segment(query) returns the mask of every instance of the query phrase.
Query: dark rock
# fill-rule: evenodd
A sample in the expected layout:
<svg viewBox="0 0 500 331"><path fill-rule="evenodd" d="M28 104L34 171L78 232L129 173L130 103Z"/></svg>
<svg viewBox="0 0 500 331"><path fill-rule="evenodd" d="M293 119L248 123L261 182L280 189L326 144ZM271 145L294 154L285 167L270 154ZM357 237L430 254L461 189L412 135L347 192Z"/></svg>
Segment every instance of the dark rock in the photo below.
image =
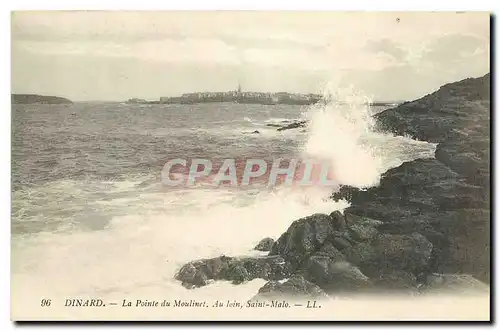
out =
<svg viewBox="0 0 500 331"><path fill-rule="evenodd" d="M328 273L328 266L332 263L345 261L345 256L337 249L330 243L326 243L320 250L313 255L308 258L298 270L309 279L315 283L315 279L320 279L326 271Z"/></svg>
<svg viewBox="0 0 500 331"><path fill-rule="evenodd" d="M291 272L290 266L281 256L249 257L238 258L222 256L216 258L206 259L190 262L183 266L175 276L176 279L181 281L183 286L187 288L206 286L209 280L227 280L237 284L257 278L261 278L267 280L276 280L283 279L290 276Z"/></svg>
<svg viewBox="0 0 500 331"><path fill-rule="evenodd" d="M296 275L284 282L276 281L271 281L267 283L259 289L258 293L254 299L272 299L292 297L296 298L315 299L322 299L328 297L324 291L318 286L306 280L303 276Z"/></svg>
<svg viewBox="0 0 500 331"><path fill-rule="evenodd" d="M440 212L430 216L429 224L439 233L443 233L443 238L440 248L436 253L431 271L438 273L470 274L481 281L489 283L490 279L490 211L485 209L463 209L461 210Z"/></svg>
<svg viewBox="0 0 500 331"><path fill-rule="evenodd" d="M486 220L490 220L490 211L485 209L460 209L452 211L445 211L421 214L418 219L412 218L403 219L393 222L386 222L377 229L381 232L395 234L405 234L409 235L414 232L418 232L427 238L433 245L433 250L427 273L461 273L470 274L482 281L488 283L490 270L490 224Z"/></svg>
<svg viewBox="0 0 500 331"><path fill-rule="evenodd" d="M351 241L347 238L341 235L336 235L338 236L333 236L329 239L333 246L339 250L341 250L341 251L352 246L352 241Z"/></svg>
<svg viewBox="0 0 500 331"><path fill-rule="evenodd" d="M207 285L208 279L206 273L202 270L198 269L194 264L188 264L183 267L175 277L177 279L182 280L182 285L188 288L199 287Z"/></svg>
<svg viewBox="0 0 500 331"><path fill-rule="evenodd" d="M369 216L386 221L411 215L419 214L423 211L430 211L461 208L471 208L484 207L485 203L483 191L481 187L468 184L456 173L440 162L434 159L419 159L410 162L406 162L399 166L384 173L379 186L363 191L345 188L333 195L335 199L347 198L355 207L348 208L347 212L358 213L363 212L362 216Z"/></svg>
<svg viewBox="0 0 500 331"><path fill-rule="evenodd" d="M348 226L355 225L367 226L369 227L376 228L385 223L382 222L382 221L366 217L353 214L348 212L344 212L344 216L347 224Z"/></svg>
<svg viewBox="0 0 500 331"><path fill-rule="evenodd" d="M365 242L359 243L344 250L344 254L346 258L346 260L357 265L363 265L377 261L378 255L376 249L370 243Z"/></svg>
<svg viewBox="0 0 500 331"><path fill-rule="evenodd" d="M229 280L233 282L233 284L240 284L250 280L254 279L256 275L251 276L248 270L246 269L241 261L237 261L228 265L228 268L223 270L223 272L218 276L225 280Z"/></svg>
<svg viewBox="0 0 500 331"><path fill-rule="evenodd" d="M294 221L285 233L283 233L273 246L269 255L281 255L295 267L301 265L308 257L321 248L328 238L335 235L338 222L328 215L322 214L316 214Z"/></svg>
<svg viewBox="0 0 500 331"><path fill-rule="evenodd" d="M335 211L330 214L331 220L332 218L332 223L334 230L341 231L345 230L347 226L346 223L346 221L344 215L339 211Z"/></svg>
<svg viewBox="0 0 500 331"><path fill-rule="evenodd" d="M380 128L385 131L390 131L398 135L410 135L415 139L436 142L442 142L449 136L454 129L467 130L474 128L481 121L489 121L490 85L490 73L480 78L470 78L443 86L437 91L414 101L404 103L395 108L389 109L379 113L374 116Z"/></svg>
<svg viewBox="0 0 500 331"><path fill-rule="evenodd" d="M285 292L290 293L299 292L295 287L307 289L313 282L328 293L368 290L392 290L416 293L420 283L424 283L424 292L439 288L454 288L456 283L466 283L468 287L483 285L480 281L489 282L490 272L490 150L490 78L489 74L483 77L447 84L435 92L415 101L405 103L374 115L380 130L437 143L436 158L419 159L404 163L383 173L378 186L365 189L343 186L331 198L348 200L350 205L343 213L315 214L295 221L272 246L269 257L271 261L259 262L252 258L227 258L215 261L194 262L183 267L178 278L190 286L202 286L212 279L226 279L237 283L256 278L275 280L286 278L293 273L297 278ZM281 291L281 282L269 282L263 291L272 293ZM304 120L279 127L278 131L307 126ZM473 280L459 276L436 276L436 274L470 274Z"/></svg>
<svg viewBox="0 0 500 331"><path fill-rule="evenodd" d="M347 260L359 266L361 270L370 277L377 276L382 272L389 272L393 270L401 270L417 274L425 269L431 259L432 245L426 238L416 232L410 235L399 235L381 234L375 239L370 242L362 243L356 245L344 251Z"/></svg>
<svg viewBox="0 0 500 331"><path fill-rule="evenodd" d="M399 220L407 217L419 215L420 211L419 206L412 205L401 199L382 198L374 197L374 201L351 202L351 205L344 211L354 214L359 215L363 217L380 220L383 222L390 222Z"/></svg>
<svg viewBox="0 0 500 331"><path fill-rule="evenodd" d="M471 183L489 188L490 160L490 143L489 134L484 136L474 137L468 136L459 141L453 140L448 140L441 143L437 146L435 155L436 159L442 162L456 172L462 175ZM485 194L489 191L486 189Z"/></svg>
<svg viewBox="0 0 500 331"><path fill-rule="evenodd" d="M455 172L450 169L436 159L415 159L417 160L402 163L400 166L389 170L382 175L382 180L380 184L379 190L384 192L388 196L398 194L405 188L412 187L420 187L438 182L444 182L452 180L459 180L460 176ZM394 189L396 189L397 193L394 193Z"/></svg>
<svg viewBox="0 0 500 331"><path fill-rule="evenodd" d="M263 251L270 251L275 241L273 238L267 237L263 239L254 247L254 250Z"/></svg>
<svg viewBox="0 0 500 331"><path fill-rule="evenodd" d="M327 242L321 247L319 251L314 254L317 255L324 255L335 259L339 261L344 260L345 260L345 256L330 242Z"/></svg>
<svg viewBox="0 0 500 331"><path fill-rule="evenodd" d="M306 274L308 279L319 286L328 293L335 293L356 291L372 287L372 284L369 278L362 273L357 267L345 261L339 261L328 256L316 255L311 257L310 257L305 266Z"/></svg>
<svg viewBox="0 0 500 331"><path fill-rule="evenodd" d="M377 252L382 260L389 263L397 269L399 269L415 273L428 264L431 254L433 246L428 239L418 233L414 233L411 235L391 235L385 234L381 235L374 241L372 243L375 247Z"/></svg>
<svg viewBox="0 0 500 331"><path fill-rule="evenodd" d="M240 259L245 269L249 272L250 278L249 280L256 278L259 278L267 280L280 280L289 277L291 274L291 268L290 264L285 261L281 256L268 256L264 257L253 258L249 257Z"/></svg>
<svg viewBox="0 0 500 331"><path fill-rule="evenodd" d="M380 186L363 191L345 189L337 194L349 194L351 206L344 211L349 228L352 221L352 214L360 215L356 217L368 217L384 221L376 227L380 233L402 234L411 235L414 231L424 235L434 246L433 256L426 272L453 273L469 273L483 281L489 282L489 222L490 218L488 192L487 188L467 183L467 179L436 160L414 160L389 171L383 175ZM351 233L358 242L360 238Z"/></svg>
<svg viewBox="0 0 500 331"><path fill-rule="evenodd" d="M292 129L305 127L307 125L307 121L298 121L278 128L277 131L282 131Z"/></svg>
<svg viewBox="0 0 500 331"><path fill-rule="evenodd" d="M256 130L251 133L253 134L259 134L261 133L257 130Z"/></svg>
<svg viewBox="0 0 500 331"><path fill-rule="evenodd" d="M420 99L403 104L375 115L378 126L383 131L390 131L399 135L409 135L418 139L438 143L434 160L422 161L416 160L403 165L384 174L380 187L370 189L365 192L350 188L345 188L335 195L336 200L346 196L351 203L350 211L382 220L388 225L385 230L406 232L417 231L426 236L434 245L432 256L427 272L470 274L485 282L489 282L490 276L490 188L490 115L491 111L490 88L490 73L480 78L470 78L443 86L439 90Z"/></svg>
<svg viewBox="0 0 500 331"><path fill-rule="evenodd" d="M358 224L352 224L354 225L350 225L349 230L353 239L357 241L366 241L374 239L378 234L378 231L374 228L369 226Z"/></svg>

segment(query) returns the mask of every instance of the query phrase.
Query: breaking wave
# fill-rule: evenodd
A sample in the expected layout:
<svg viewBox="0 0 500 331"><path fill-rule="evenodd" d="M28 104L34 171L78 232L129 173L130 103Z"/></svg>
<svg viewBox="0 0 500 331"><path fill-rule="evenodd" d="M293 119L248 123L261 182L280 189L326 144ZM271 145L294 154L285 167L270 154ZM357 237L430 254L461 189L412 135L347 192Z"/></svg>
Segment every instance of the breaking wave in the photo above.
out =
<svg viewBox="0 0 500 331"><path fill-rule="evenodd" d="M236 286L223 282L210 285L195 292L184 289L173 277L176 270L189 260L227 254L256 254L251 248L264 236L278 237L296 219L318 212L327 213L347 207L347 203L328 200L331 189L323 187L258 189L251 190L211 189L188 190L164 188L153 180L146 180L152 185L142 185L143 179L100 183L81 180L67 181L61 180L31 188L28 195L17 192L13 196L22 207L22 212L15 215L18 223L29 226L30 222L55 222L63 224L71 221L77 211L78 224L100 224L92 228L64 227L65 231L49 228L44 231L14 236L12 242L12 313L39 309L39 298L50 297L55 301L71 296L99 296L106 300L115 301L125 297L136 299L154 295L166 298L193 298L202 294L214 298L250 299L265 281L259 280ZM310 121L305 136L301 138L299 155L329 160L336 171L336 179L343 184L364 187L377 184L381 173L408 160L433 156L435 145L406 138L375 133L366 98L351 90L325 94L324 101L307 109L303 116ZM272 154L275 147L265 145L267 140L263 139L260 148ZM244 144L248 136L240 135L239 145Z"/></svg>

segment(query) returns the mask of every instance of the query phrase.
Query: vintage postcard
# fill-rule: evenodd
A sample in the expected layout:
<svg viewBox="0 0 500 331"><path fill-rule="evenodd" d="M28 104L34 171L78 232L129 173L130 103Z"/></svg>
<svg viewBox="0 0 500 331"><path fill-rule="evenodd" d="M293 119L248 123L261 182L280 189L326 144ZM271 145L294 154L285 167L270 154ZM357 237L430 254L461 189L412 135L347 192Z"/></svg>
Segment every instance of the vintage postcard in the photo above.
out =
<svg viewBox="0 0 500 331"><path fill-rule="evenodd" d="M12 210L11 215L11 318L15 321L401 321L490 320L490 13L478 12L120 11L20 11L11 13Z"/></svg>

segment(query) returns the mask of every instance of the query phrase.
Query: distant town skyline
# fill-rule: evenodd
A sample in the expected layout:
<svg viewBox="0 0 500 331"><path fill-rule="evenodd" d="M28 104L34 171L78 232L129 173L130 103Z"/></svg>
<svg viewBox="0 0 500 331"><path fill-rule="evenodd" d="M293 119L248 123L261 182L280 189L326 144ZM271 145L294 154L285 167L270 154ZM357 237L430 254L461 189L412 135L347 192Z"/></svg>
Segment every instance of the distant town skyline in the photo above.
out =
<svg viewBox="0 0 500 331"><path fill-rule="evenodd" d="M265 92L317 93L327 84L341 87L352 85L375 100L407 100L417 98L434 90L445 83L471 77L477 77L489 72L490 32L488 13L459 13L433 12L424 13L344 12L139 12L61 12L13 12L12 17L12 93L29 93L61 96L76 101L98 100L107 101L127 100L134 97L155 100L164 97L173 97L192 92L217 92L232 91L239 83L245 91Z"/></svg>

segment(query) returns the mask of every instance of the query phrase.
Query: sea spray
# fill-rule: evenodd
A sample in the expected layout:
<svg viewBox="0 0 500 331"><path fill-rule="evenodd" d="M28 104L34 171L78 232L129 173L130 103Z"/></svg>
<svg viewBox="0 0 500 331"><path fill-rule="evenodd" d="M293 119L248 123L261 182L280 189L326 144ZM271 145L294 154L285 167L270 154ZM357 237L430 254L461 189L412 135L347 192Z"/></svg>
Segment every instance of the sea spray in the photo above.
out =
<svg viewBox="0 0 500 331"><path fill-rule="evenodd" d="M322 102L310 107L305 115L308 121L307 140L304 145L303 151L305 155L327 160L331 162L335 177L339 184L353 186L362 188L377 185L379 181L381 163L381 159L375 154L376 148L370 144L372 136L376 135L375 126L370 107L371 99L351 87L343 89L335 88L328 84L324 91Z"/></svg>
<svg viewBox="0 0 500 331"><path fill-rule="evenodd" d="M279 187L270 191L259 187L218 189L202 188L195 190L162 186L158 179L165 156L179 155L194 157L200 148L209 158L220 158L222 153L235 149L242 158L260 152L275 157L300 157L293 154L297 142L310 156L323 155L350 170L350 166L361 165L368 169L369 163L351 157L350 162L340 163L352 149L370 151L375 160L380 159L380 173L405 161L434 155L434 145L387 135L371 135L370 126L364 126L364 108L334 106L326 97L323 103L308 109L306 116L312 120L304 136L295 136L291 130L278 133L272 128L273 133L284 139L269 138L262 135L249 136L211 121L222 113L218 110L207 114L209 105L198 108L187 105L172 113L154 106L148 111L149 121L131 111L126 113L137 122L137 129L131 135L128 129L102 133L103 137L112 136L107 150L88 151L95 158L90 168L84 168L86 161L78 165L78 172L114 171L120 179L108 179L56 178L13 192L14 206L18 235L13 236L11 246L13 256L12 275L13 312L38 309L41 301L32 299L50 297L53 302L62 302L69 297L95 296L111 301L128 297L135 299L201 300L215 298L246 301L254 296L265 281L259 279L236 286L226 282L218 282L194 291L187 290L172 278L180 266L195 259L226 255L232 256L261 254L251 250L259 240L268 236L278 238L296 219L316 213L327 213L347 207L345 203L325 199L331 192L331 188L310 186L305 188ZM106 128L112 108L103 111L100 105L83 112L76 112L75 139L87 139L89 120L84 116L91 113L92 125L101 124ZM232 105L229 113L240 121L251 111L255 121L283 117L295 119L298 113L286 107L263 111L259 106L238 114L238 105ZM138 176L132 171L139 162L145 162L145 175ZM55 124L61 118L49 108L44 115ZM111 150L120 150L128 156L120 164ZM53 140L57 133L46 128L37 132ZM65 133L55 147L65 151L67 138ZM123 119L123 108L112 118ZM36 225L44 230L38 233L30 233ZM354 182L347 176L342 176L343 183ZM350 100L348 93L343 99L337 96L338 100ZM21 141L37 142L33 137ZM36 113L39 117L45 110L41 108ZM354 144L347 137L357 137ZM60 226L48 226L57 221ZM97 155L104 161L97 163ZM361 104L355 101L346 105ZM66 166L64 172L73 169ZM206 113L207 118L199 122Z"/></svg>

